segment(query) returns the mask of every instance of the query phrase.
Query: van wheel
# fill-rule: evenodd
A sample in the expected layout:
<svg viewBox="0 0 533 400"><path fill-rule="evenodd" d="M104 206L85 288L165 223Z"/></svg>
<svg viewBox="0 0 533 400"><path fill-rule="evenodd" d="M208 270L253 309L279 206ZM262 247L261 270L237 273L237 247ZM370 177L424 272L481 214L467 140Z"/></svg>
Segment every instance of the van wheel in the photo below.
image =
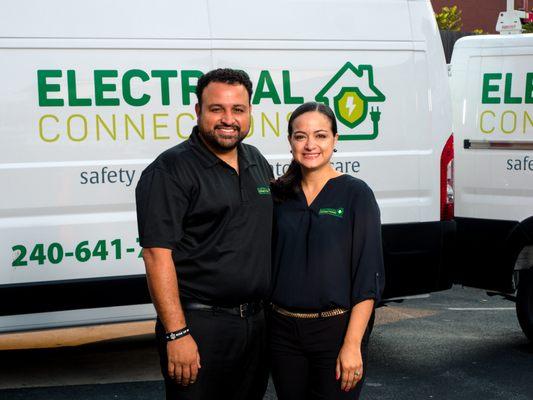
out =
<svg viewBox="0 0 533 400"><path fill-rule="evenodd" d="M516 308L518 320L523 331L531 343L533 340L533 267L528 270L521 270L520 273L516 303Z"/></svg>

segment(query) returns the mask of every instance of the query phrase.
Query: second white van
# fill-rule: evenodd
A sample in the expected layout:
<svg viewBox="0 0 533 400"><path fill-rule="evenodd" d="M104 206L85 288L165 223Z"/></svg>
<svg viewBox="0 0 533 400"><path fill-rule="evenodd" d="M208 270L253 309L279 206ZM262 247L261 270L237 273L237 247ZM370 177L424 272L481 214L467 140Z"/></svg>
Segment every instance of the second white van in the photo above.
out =
<svg viewBox="0 0 533 400"><path fill-rule="evenodd" d="M533 60L533 34L515 34L511 35L486 35L463 38L456 42L452 58L452 71L451 84L454 120L455 150L455 212L457 224L457 261L456 280L466 285L483 288L511 295L517 290L516 305L520 325L529 339L533 341Z"/></svg>

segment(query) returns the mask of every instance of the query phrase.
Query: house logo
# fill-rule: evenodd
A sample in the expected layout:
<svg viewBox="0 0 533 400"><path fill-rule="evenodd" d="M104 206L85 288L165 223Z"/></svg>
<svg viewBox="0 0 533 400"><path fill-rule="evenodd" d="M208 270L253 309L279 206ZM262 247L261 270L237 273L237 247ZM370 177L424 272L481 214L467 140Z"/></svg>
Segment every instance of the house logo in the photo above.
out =
<svg viewBox="0 0 533 400"><path fill-rule="evenodd" d="M346 133L339 132L339 140L373 140L378 136L381 113L379 107L372 106L369 113L369 102L383 103L386 99L385 95L374 85L374 80L373 67L370 65L360 65L356 68L352 63L347 62L320 91L315 97L316 101L326 104L333 109L339 122L346 127L350 131ZM367 118L370 113L370 124L364 124ZM368 126L365 128L366 125L372 125L371 130L368 130Z"/></svg>

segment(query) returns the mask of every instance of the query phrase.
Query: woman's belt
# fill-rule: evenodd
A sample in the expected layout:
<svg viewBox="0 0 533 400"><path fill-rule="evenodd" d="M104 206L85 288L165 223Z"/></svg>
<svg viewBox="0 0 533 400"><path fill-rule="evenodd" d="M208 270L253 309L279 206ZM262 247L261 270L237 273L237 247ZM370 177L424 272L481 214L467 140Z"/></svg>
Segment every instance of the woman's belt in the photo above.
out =
<svg viewBox="0 0 533 400"><path fill-rule="evenodd" d="M341 308L337 308L325 311L317 312L293 312L272 304L273 311L285 316L294 318L311 319L330 317L341 315L349 311L347 309Z"/></svg>

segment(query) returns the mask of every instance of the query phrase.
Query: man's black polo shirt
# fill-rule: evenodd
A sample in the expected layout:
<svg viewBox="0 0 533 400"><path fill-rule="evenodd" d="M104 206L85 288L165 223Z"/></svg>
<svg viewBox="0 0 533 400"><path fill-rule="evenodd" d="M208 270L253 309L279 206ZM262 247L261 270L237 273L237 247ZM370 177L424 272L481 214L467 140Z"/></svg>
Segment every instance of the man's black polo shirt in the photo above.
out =
<svg viewBox="0 0 533 400"><path fill-rule="evenodd" d="M188 140L164 152L144 170L136 189L137 213L140 243L143 248L158 247L171 249L179 283L180 298L218 305L233 305L265 298L269 288L271 272L271 248L272 202L268 181L273 177L269 164L256 148L242 143L238 145L239 173L208 150L201 139L196 127Z"/></svg>

